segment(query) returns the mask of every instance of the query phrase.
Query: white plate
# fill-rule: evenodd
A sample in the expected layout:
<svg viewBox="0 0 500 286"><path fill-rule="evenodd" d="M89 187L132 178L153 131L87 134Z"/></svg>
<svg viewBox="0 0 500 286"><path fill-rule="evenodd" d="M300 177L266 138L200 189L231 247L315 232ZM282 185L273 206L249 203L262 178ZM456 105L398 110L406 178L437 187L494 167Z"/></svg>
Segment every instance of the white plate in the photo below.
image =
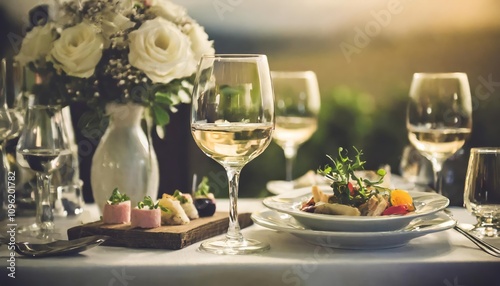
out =
<svg viewBox="0 0 500 286"><path fill-rule="evenodd" d="M305 240L313 244L335 248L350 249L382 249L399 247L405 245L412 239L432 233L450 229L457 223L443 212L416 219L409 224L406 228L394 231L374 232L341 232L317 231L306 228L295 220L293 217L271 210L266 209L253 213L251 217L254 222L259 225L271 229L289 233Z"/></svg>
<svg viewBox="0 0 500 286"><path fill-rule="evenodd" d="M354 216L332 215L309 213L300 210L302 203L309 200L312 195L310 187L306 187L275 196L263 199L263 204L267 207L274 210L291 215L299 222L314 230L333 231L363 232L370 231L388 231L400 229L402 228L415 218L432 214L442 210L447 207L449 203L449 199L441 195L434 193L411 191L408 192L412 196L416 210L406 215L376 216ZM320 186L321 190L326 193L332 193L331 187L327 186Z"/></svg>

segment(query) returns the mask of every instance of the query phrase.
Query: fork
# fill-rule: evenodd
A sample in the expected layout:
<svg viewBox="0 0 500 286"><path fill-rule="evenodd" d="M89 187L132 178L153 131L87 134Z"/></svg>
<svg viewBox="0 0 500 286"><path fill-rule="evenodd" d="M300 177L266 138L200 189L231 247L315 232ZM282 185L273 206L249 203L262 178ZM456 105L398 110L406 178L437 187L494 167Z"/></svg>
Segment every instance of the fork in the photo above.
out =
<svg viewBox="0 0 500 286"><path fill-rule="evenodd" d="M454 228L455 230L463 235L473 242L475 244L484 251L489 254L496 257L500 257L500 249L496 247L474 235L470 233L461 227L457 224Z"/></svg>
<svg viewBox="0 0 500 286"><path fill-rule="evenodd" d="M453 215L450 210L446 209L444 209L445 214L447 214L451 219L455 220L456 223L453 229L463 235L475 244L481 249L487 253L495 257L500 257L500 249L494 246L482 239L472 234L468 231L459 226L457 221L454 219Z"/></svg>

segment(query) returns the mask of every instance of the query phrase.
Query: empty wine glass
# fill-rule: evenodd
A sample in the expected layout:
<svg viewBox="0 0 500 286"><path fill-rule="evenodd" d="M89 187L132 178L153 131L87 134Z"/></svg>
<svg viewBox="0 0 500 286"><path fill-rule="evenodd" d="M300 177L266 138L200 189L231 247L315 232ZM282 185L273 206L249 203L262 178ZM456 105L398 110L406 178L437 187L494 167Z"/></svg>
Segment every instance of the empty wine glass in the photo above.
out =
<svg viewBox="0 0 500 286"><path fill-rule="evenodd" d="M4 80L5 84L5 89L3 90L6 98L12 97L11 105L7 104L8 111L11 121L11 127L7 139L3 141L2 148L4 160L6 160L7 154L9 150L6 150L7 145L7 141L13 140L19 137L19 134L24 124L24 118L23 118L26 107L21 98L24 97L22 89L22 85L24 84L23 73L23 69L18 62L11 62L8 69L5 63L2 63L5 75L9 74L9 76L5 76Z"/></svg>
<svg viewBox="0 0 500 286"><path fill-rule="evenodd" d="M28 106L25 117L25 125L21 132L19 140L16 149L18 162L22 167L31 169L36 172L37 178L37 189L35 193L36 211L36 219L35 223L29 226L27 231L42 238L49 237L54 230L54 218L50 201L51 180L52 172L62 165L66 156L70 155L68 147L64 138L64 124L60 106L42 105Z"/></svg>
<svg viewBox="0 0 500 286"><path fill-rule="evenodd" d="M472 110L471 97L468 79L466 73L414 73L409 95L410 99L408 104L406 121L409 140L418 151L432 163L434 178L434 190L440 194L442 194L440 174L443 163L452 155L462 147L471 132L472 124Z"/></svg>
<svg viewBox="0 0 500 286"><path fill-rule="evenodd" d="M292 181L293 177L293 165L300 145L309 139L317 129L318 119L318 115L320 107L320 94L316 74L311 71L272 71L271 73L275 97L275 109L276 123L275 130L273 134L273 140L283 149L286 160L286 181Z"/></svg>
<svg viewBox="0 0 500 286"><path fill-rule="evenodd" d="M191 131L194 139L199 148L207 155L223 166L227 173L229 185L229 227L225 238L207 241L201 244L200 250L220 254L243 254L264 251L269 249L269 244L250 239L244 238L239 229L237 203L239 178L241 170L245 165L264 151L270 143L274 124L274 107L273 92L267 58L265 55L214 55L202 57L199 64L194 87L192 104L191 125Z"/></svg>
<svg viewBox="0 0 500 286"><path fill-rule="evenodd" d="M12 120L9 113L6 100L7 99L6 84L6 62L4 58L0 62L0 153L1 157L0 168L0 212L0 220L6 217L7 209L7 175L8 175L6 162L4 154L2 147L11 132L12 124Z"/></svg>
<svg viewBox="0 0 500 286"><path fill-rule="evenodd" d="M6 66L6 60L2 59L0 62L0 141L5 140L11 132L12 124L12 120L10 114L8 110L7 101L7 84L6 73L7 75Z"/></svg>
<svg viewBox="0 0 500 286"><path fill-rule="evenodd" d="M477 223L471 231L480 236L493 237L500 237L500 148L486 147L481 148L471 148L466 177L464 193L464 204L468 211L477 217Z"/></svg>

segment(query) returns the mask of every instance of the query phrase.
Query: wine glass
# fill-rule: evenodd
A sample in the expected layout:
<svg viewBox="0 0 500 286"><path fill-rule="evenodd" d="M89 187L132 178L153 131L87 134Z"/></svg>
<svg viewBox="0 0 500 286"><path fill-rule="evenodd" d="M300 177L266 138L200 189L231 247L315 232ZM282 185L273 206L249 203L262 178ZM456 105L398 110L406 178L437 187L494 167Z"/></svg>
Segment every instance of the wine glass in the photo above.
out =
<svg viewBox="0 0 500 286"><path fill-rule="evenodd" d="M309 139L317 129L318 119L318 115L320 107L320 95L317 78L315 73L311 71L272 71L271 74L275 97L275 109L276 123L275 130L273 134L273 140L283 149L286 160L286 180L290 182L293 178L293 165L300 145Z"/></svg>
<svg viewBox="0 0 500 286"><path fill-rule="evenodd" d="M8 137L11 132L12 124L12 120L10 114L8 110L7 101L7 80L6 76L7 72L7 68L6 59L2 59L0 62L0 121L0 141L4 141Z"/></svg>
<svg viewBox="0 0 500 286"><path fill-rule="evenodd" d="M418 151L432 163L434 190L442 195L440 173L444 162L464 145L465 141L471 133L472 123L472 110L471 97L468 79L466 73L414 73L409 95L410 99L408 104L406 121L409 140Z"/></svg>
<svg viewBox="0 0 500 286"><path fill-rule="evenodd" d="M466 177L464 193L464 204L468 211L477 217L477 223L471 231L479 236L494 237L500 237L500 148L488 147L471 148Z"/></svg>
<svg viewBox="0 0 500 286"><path fill-rule="evenodd" d="M1 169L0 176L2 181L0 184L0 220L5 218L7 209L7 165L5 159L4 153L1 148L11 132L12 124L12 119L11 119L6 100L7 98L6 73L6 60L2 59L0 62L0 156L1 154L0 171Z"/></svg>
<svg viewBox="0 0 500 286"><path fill-rule="evenodd" d="M17 62L9 62L9 67L8 69L5 58L2 62L2 68L4 77L3 79L5 86L3 91L5 95L5 98L12 97L12 104L6 106L9 114L11 122L10 131L6 139L1 143L0 150L5 164L9 165L7 158L10 150L7 150L7 146L11 146L10 141L18 138L24 123L23 115L26 107L21 100L24 96L21 90L24 83L23 72L22 66Z"/></svg>
<svg viewBox="0 0 500 286"><path fill-rule="evenodd" d="M64 124L60 106L46 105L33 105L28 107L25 116L25 125L21 132L19 140L16 148L18 162L22 167L31 169L36 172L37 180L37 190L35 191L36 213L36 222L28 227L29 232L41 238L49 238L54 229L54 219L51 202L51 180L52 172L58 168L64 163L65 157L69 154L68 147L64 138Z"/></svg>
<svg viewBox="0 0 500 286"><path fill-rule="evenodd" d="M274 126L274 104L271 78L266 55L207 55L202 57L199 63L193 93L191 121L191 130L194 140L200 149L207 155L223 166L227 173L229 185L229 227L225 238L208 241L201 244L200 250L218 254L242 254L259 252L269 250L269 244L250 239L244 238L240 231L237 208L238 188L240 172L245 165L264 151L270 143Z"/></svg>

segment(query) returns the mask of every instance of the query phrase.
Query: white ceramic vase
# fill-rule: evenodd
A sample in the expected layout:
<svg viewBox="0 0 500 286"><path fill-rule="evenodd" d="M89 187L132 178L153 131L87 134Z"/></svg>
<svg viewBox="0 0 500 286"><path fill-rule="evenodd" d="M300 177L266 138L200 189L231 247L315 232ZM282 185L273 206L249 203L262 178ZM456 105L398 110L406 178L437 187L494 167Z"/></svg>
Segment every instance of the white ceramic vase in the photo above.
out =
<svg viewBox="0 0 500 286"><path fill-rule="evenodd" d="M110 103L106 107L106 111L110 116L109 124L98 145L92 160L91 171L91 184L94 200L102 213L104 205L109 198L114 188L118 188L120 192L128 195L131 199L132 206L136 206L139 201L143 200L144 196L150 196L154 199L158 196L159 178L159 172L156 154L141 126L141 120L144 110L143 106L131 103L123 104Z"/></svg>

